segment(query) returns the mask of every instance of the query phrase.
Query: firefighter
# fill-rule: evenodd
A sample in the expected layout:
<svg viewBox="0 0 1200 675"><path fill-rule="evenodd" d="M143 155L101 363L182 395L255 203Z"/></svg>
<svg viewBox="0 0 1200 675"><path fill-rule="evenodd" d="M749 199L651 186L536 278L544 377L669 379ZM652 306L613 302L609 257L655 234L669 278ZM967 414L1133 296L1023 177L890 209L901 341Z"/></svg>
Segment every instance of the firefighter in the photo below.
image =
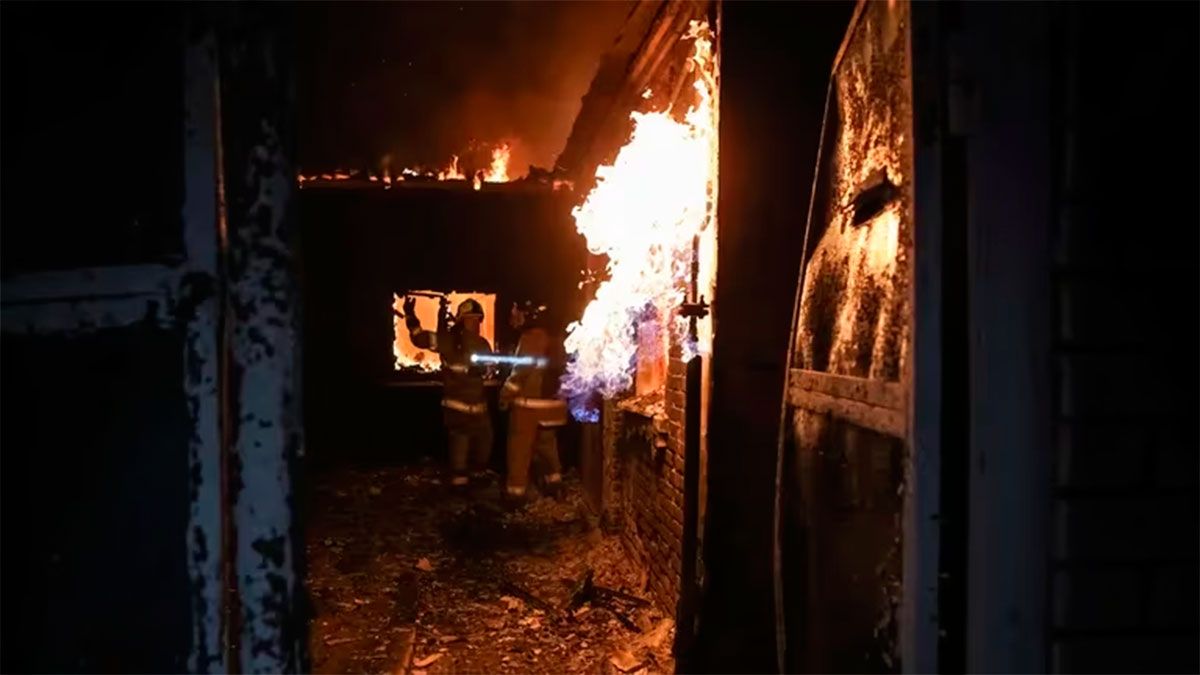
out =
<svg viewBox="0 0 1200 675"><path fill-rule="evenodd" d="M543 465L543 480L546 494L561 497L561 466L557 448L557 430L568 422L566 401L557 397L563 356L561 352L562 343L544 325L545 307L525 303L519 306L514 304L510 316L511 325L520 331L516 355L536 357L543 360L540 364L515 366L503 386L500 399L502 409L510 409L507 444L507 469L505 495L510 504L518 505L524 502L529 481L530 465L535 455Z"/></svg>
<svg viewBox="0 0 1200 675"><path fill-rule="evenodd" d="M404 309L405 321L414 345L440 354L444 383L442 406L444 422L447 429L451 472L451 486L464 489L469 483L469 468L479 472L485 470L492 446L493 434L484 385L486 369L471 364L471 355L491 353L491 345L479 334L484 311L478 302L470 297L459 304L451 327L444 297L436 331L423 330L415 313L415 297L405 298Z"/></svg>

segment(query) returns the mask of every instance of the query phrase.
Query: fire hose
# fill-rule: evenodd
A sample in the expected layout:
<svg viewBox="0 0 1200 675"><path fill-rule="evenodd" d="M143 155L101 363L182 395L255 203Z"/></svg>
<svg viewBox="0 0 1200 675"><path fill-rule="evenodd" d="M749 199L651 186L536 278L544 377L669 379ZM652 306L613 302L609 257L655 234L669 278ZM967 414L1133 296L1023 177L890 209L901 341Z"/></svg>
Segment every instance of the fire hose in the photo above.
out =
<svg viewBox="0 0 1200 675"><path fill-rule="evenodd" d="M470 362L474 364L489 365L534 366L542 369L548 365L549 361L546 357L537 357L529 355L522 356L491 353L478 353L470 355Z"/></svg>

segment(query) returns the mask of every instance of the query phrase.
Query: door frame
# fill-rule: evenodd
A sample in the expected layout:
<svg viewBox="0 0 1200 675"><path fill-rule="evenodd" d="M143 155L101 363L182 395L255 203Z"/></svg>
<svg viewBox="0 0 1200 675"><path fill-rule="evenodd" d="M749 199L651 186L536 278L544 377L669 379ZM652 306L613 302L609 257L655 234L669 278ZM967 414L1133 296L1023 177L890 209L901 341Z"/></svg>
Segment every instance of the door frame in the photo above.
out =
<svg viewBox="0 0 1200 675"><path fill-rule="evenodd" d="M291 487L297 459L304 454L300 402L298 306L292 252L294 171L290 127L282 134L269 120L294 118L283 8L188 8L180 54L184 71L182 253L164 261L16 274L0 287L0 332L19 335L74 337L139 324L182 333L183 371L179 375L187 404L189 516L180 544L186 547L192 622L187 666L191 672L303 671L305 628L299 614L298 551ZM234 115L222 115L222 89L276 85L276 95L241 104ZM222 144L232 134L243 156L227 158ZM227 174L232 176L234 213L226 213Z"/></svg>

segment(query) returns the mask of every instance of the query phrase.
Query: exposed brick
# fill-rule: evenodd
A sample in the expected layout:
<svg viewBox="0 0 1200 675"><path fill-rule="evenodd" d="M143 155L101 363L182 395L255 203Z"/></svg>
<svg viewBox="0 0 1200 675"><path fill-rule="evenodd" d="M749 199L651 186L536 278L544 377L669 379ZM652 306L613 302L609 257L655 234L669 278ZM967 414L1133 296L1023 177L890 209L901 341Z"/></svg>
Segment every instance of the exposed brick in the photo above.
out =
<svg viewBox="0 0 1200 675"><path fill-rule="evenodd" d="M1054 577L1054 624L1056 628L1070 630L1106 628L1132 628L1140 623L1143 598L1143 576L1139 568L1126 568L1090 570L1079 569L1060 571Z"/></svg>
<svg viewBox="0 0 1200 675"><path fill-rule="evenodd" d="M687 368L685 362L677 358L670 358L668 366L668 372L670 376L681 378L685 376Z"/></svg>
<svg viewBox="0 0 1200 675"><path fill-rule="evenodd" d="M683 391L668 391L667 396L667 401L670 405L682 407L685 405L685 399Z"/></svg>

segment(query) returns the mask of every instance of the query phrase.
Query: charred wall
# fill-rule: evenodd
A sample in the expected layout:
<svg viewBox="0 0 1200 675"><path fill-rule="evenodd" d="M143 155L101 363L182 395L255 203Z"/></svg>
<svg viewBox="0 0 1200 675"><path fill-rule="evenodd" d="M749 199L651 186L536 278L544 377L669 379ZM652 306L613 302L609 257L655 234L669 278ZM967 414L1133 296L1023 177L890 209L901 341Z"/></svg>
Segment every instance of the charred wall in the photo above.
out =
<svg viewBox="0 0 1200 675"><path fill-rule="evenodd" d="M392 293L418 289L491 291L497 293L497 347L512 348L517 338L507 326L507 309L514 300L537 299L551 306L551 320L560 325L581 312L577 283L587 255L569 214L574 197L568 192L501 189L478 191L433 187L426 189L363 190L307 189L299 193L303 232L302 277L305 313L306 419L316 463L392 458L415 458L432 449L440 453L440 387L397 387L393 367ZM503 433L496 433L496 458L503 457Z"/></svg>

